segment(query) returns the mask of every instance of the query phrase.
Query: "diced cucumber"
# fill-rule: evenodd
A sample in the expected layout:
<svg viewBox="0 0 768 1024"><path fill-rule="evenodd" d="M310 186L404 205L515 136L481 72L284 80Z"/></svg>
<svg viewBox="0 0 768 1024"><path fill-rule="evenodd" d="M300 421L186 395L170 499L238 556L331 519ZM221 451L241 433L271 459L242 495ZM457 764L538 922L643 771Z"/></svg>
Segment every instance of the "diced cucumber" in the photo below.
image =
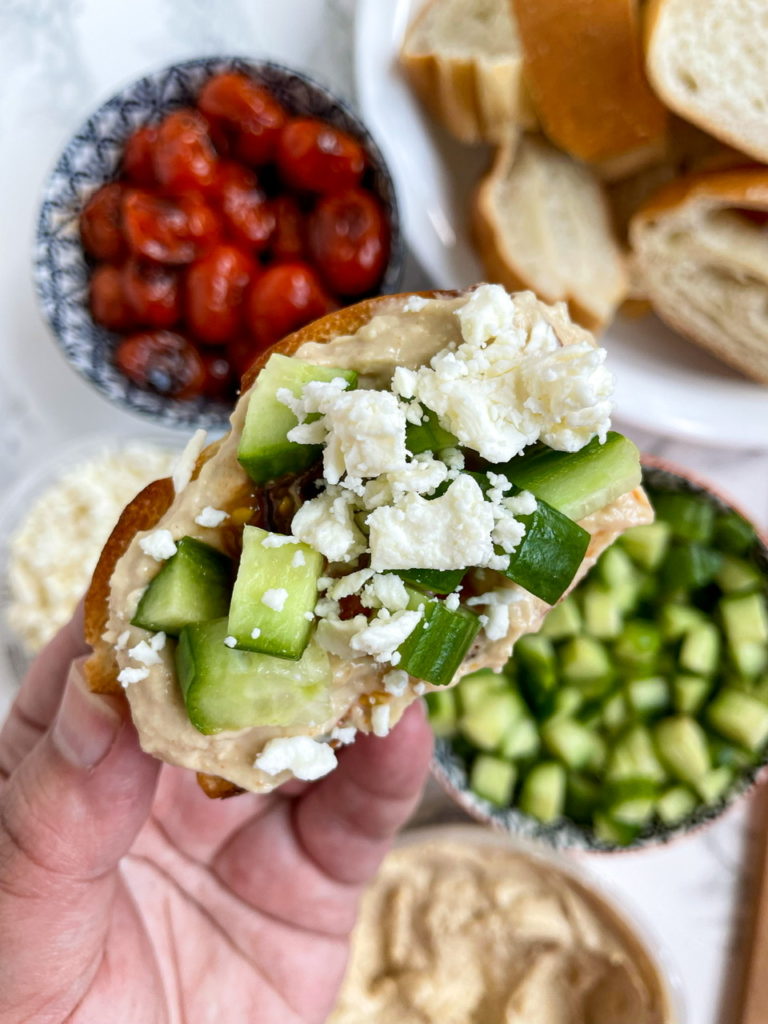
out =
<svg viewBox="0 0 768 1024"><path fill-rule="evenodd" d="M330 717L332 710L330 696L332 675L328 654L312 641L299 661L294 661L230 648L224 642L228 632L227 618L187 625L181 631L176 652L177 673L190 721L201 732L207 734L259 726L300 727L320 725Z"/></svg>
<svg viewBox="0 0 768 1024"><path fill-rule="evenodd" d="M661 821L668 826L673 826L679 824L691 815L696 808L699 802L693 791L683 785L676 785L667 789L658 799L656 805L656 811Z"/></svg>
<svg viewBox="0 0 768 1024"><path fill-rule="evenodd" d="M527 709L519 695L510 690L488 693L472 710L463 714L459 721L459 729L463 736L477 748L483 751L496 751L519 718L527 714Z"/></svg>
<svg viewBox="0 0 768 1024"><path fill-rule="evenodd" d="M311 365L295 358L275 353L271 355L252 388L238 450L238 460L254 482L260 484L276 479L288 473L298 473L306 469L321 456L321 446L294 443L287 439L287 433L299 422L294 413L276 398L279 389L287 389L296 397L310 381L330 381L342 377L352 389L357 385L356 371Z"/></svg>
<svg viewBox="0 0 768 1024"><path fill-rule="evenodd" d="M480 629L479 617L462 605L454 610L447 608L443 601L428 598L408 587L409 609L416 610L423 606L423 619L397 649L400 656L398 668L419 679L438 685L448 685L458 670Z"/></svg>
<svg viewBox="0 0 768 1024"><path fill-rule="evenodd" d="M621 633L613 645L614 655L621 666L632 673L652 673L657 669L662 640L659 628L655 623L639 619L635 619L625 623Z"/></svg>
<svg viewBox="0 0 768 1024"><path fill-rule="evenodd" d="M762 583L761 574L755 565L744 559L729 555L722 556L720 567L716 577L716 581L723 592L727 594L734 594L748 592L759 589Z"/></svg>
<svg viewBox="0 0 768 1024"><path fill-rule="evenodd" d="M567 776L565 811L568 817L581 824L589 824L601 798L601 786L588 776L572 772Z"/></svg>
<svg viewBox="0 0 768 1024"><path fill-rule="evenodd" d="M547 721L541 726L541 738L551 754L561 761L572 770L581 771L602 754L601 739L595 731L572 719L558 717Z"/></svg>
<svg viewBox="0 0 768 1024"><path fill-rule="evenodd" d="M601 811L596 811L593 820L595 836L606 844L618 846L629 846L638 836L641 830L640 826L618 821Z"/></svg>
<svg viewBox="0 0 768 1024"><path fill-rule="evenodd" d="M712 680L704 677L688 674L679 674L674 678L672 686L673 692L673 702L675 710L681 714L696 715L702 708L712 688Z"/></svg>
<svg viewBox="0 0 768 1024"><path fill-rule="evenodd" d="M714 543L717 548L732 555L743 556L749 552L755 543L756 535L752 526L737 513L729 511L717 514L714 527Z"/></svg>
<svg viewBox="0 0 768 1024"><path fill-rule="evenodd" d="M616 638L621 632L623 625L623 615L613 593L607 588L597 583L588 583L582 589L582 604L584 616L584 627L587 633L598 640L608 640Z"/></svg>
<svg viewBox="0 0 768 1024"><path fill-rule="evenodd" d="M672 544L659 574L660 587L667 593L673 594L702 588L714 580L719 570L722 557L719 552L694 542L686 543L678 542Z"/></svg>
<svg viewBox="0 0 768 1024"><path fill-rule="evenodd" d="M429 721L435 735L439 737L451 737L456 731L457 723L456 695L454 689L441 689L427 694L425 698L427 704Z"/></svg>
<svg viewBox="0 0 768 1024"><path fill-rule="evenodd" d="M711 675L716 671L720 652L720 634L716 626L708 621L703 623L689 630L684 637L680 650L678 659L681 669L689 673L706 676Z"/></svg>
<svg viewBox="0 0 768 1024"><path fill-rule="evenodd" d="M297 660L306 648L313 625L311 616L317 600L317 582L325 564L322 555L305 543L290 542L290 538L247 524L244 528L242 553L229 609L229 632L237 640L237 648ZM270 546L270 542L279 542L279 546Z"/></svg>
<svg viewBox="0 0 768 1024"><path fill-rule="evenodd" d="M459 586L466 573L467 569L449 570L409 569L396 572L405 583L414 585L437 594L443 595L455 591Z"/></svg>
<svg viewBox="0 0 768 1024"><path fill-rule="evenodd" d="M538 714L545 713L551 705L552 695L558 684L557 660L552 642L546 637L540 634L530 634L521 637L516 641L512 656L512 662L520 667L520 683L527 700L534 711Z"/></svg>
<svg viewBox="0 0 768 1024"><path fill-rule="evenodd" d="M668 603L661 606L659 617L659 622L663 639L667 641L673 641L682 637L691 629L706 621L705 617L700 610L689 605L683 604Z"/></svg>
<svg viewBox="0 0 768 1024"><path fill-rule="evenodd" d="M523 715L511 727L501 743L500 752L503 757L515 760L525 760L537 756L540 748L539 732L535 720L528 715Z"/></svg>
<svg viewBox="0 0 768 1024"><path fill-rule="evenodd" d="M509 806L516 781L517 773L515 765L508 761L482 753L474 760L469 778L469 786L477 795L495 805L501 807Z"/></svg>
<svg viewBox="0 0 768 1024"><path fill-rule="evenodd" d="M669 709L670 701L669 687L665 678L660 676L632 679L627 685L627 697L630 707L639 715L643 717L649 717L661 714Z"/></svg>
<svg viewBox="0 0 768 1024"><path fill-rule="evenodd" d="M490 669L482 669L473 673L463 676L458 685L456 692L461 709L463 713L471 712L489 693L504 691L507 686L507 680L503 674L494 672Z"/></svg>
<svg viewBox="0 0 768 1024"><path fill-rule="evenodd" d="M627 703L624 693L618 692L611 695L605 702L603 708L602 720L605 727L609 733L615 733L622 729L629 721L629 712Z"/></svg>
<svg viewBox="0 0 768 1024"><path fill-rule="evenodd" d="M734 772L731 767L724 765L711 770L697 782L696 788L704 803L710 806L718 804L726 794L733 782Z"/></svg>
<svg viewBox="0 0 768 1024"><path fill-rule="evenodd" d="M566 770L560 763L552 761L543 761L533 766L526 775L523 781L518 803L521 811L534 817L544 823L554 821L562 815L564 807L566 786Z"/></svg>
<svg viewBox="0 0 768 1024"><path fill-rule="evenodd" d="M656 781L646 778L625 778L614 780L607 785L604 809L610 819L627 824L642 826L650 821L654 813L659 787Z"/></svg>
<svg viewBox="0 0 768 1024"><path fill-rule="evenodd" d="M673 776L682 782L694 785L709 772L712 766L706 735L697 721L688 716L679 715L664 719L657 723L654 729L654 734L660 757Z"/></svg>
<svg viewBox="0 0 768 1024"><path fill-rule="evenodd" d="M567 717L572 717L581 709L585 702L585 696L582 690L575 686L561 686L553 692L549 708L548 718Z"/></svg>
<svg viewBox="0 0 768 1024"><path fill-rule="evenodd" d="M141 597L131 624L155 632L161 631L171 635L177 635L186 624L222 617L227 614L232 586L232 564L229 558L209 545L186 535L176 542L176 553L164 563Z"/></svg>
<svg viewBox="0 0 768 1024"><path fill-rule="evenodd" d="M724 687L716 696L709 705L706 712L707 721L714 730L727 739L732 741L755 753L762 750L768 740L768 706L754 697L732 687Z"/></svg>
<svg viewBox="0 0 768 1024"><path fill-rule="evenodd" d="M495 467L497 472L502 472L517 486L532 493L573 520L578 521L592 514L639 485L641 481L639 453L635 445L621 434L609 432L603 445L595 438L577 452L567 453L543 447L526 452L501 467Z"/></svg>
<svg viewBox="0 0 768 1024"><path fill-rule="evenodd" d="M594 575L612 591L619 589L624 585L636 583L638 574L629 556L618 544L614 544L602 554L595 568Z"/></svg>
<svg viewBox="0 0 768 1024"><path fill-rule="evenodd" d="M768 607L765 596L761 593L750 593L748 594L733 594L723 597L719 603L719 610L722 618L724 631L730 645L735 646L744 641L756 642L768 645Z"/></svg>
<svg viewBox="0 0 768 1024"><path fill-rule="evenodd" d="M754 764L756 759L756 754L747 750L743 746L734 744L713 735L710 739L710 750L712 762L715 767L727 766L734 769L743 770Z"/></svg>
<svg viewBox="0 0 768 1024"><path fill-rule="evenodd" d="M438 451L445 448L454 447L459 444L458 438L440 425L437 415L431 410L423 408L423 416L420 424L408 423L406 429L406 448L414 455L427 451Z"/></svg>
<svg viewBox="0 0 768 1024"><path fill-rule="evenodd" d="M555 604L571 583L583 559L590 541L589 533L572 520L539 498L534 513L518 516L526 528L524 536L510 556L509 566L505 571L505 576L551 605Z"/></svg>
<svg viewBox="0 0 768 1024"><path fill-rule="evenodd" d="M606 776L610 780L641 777L662 783L666 778L667 774L657 755L650 733L644 726L637 725L626 732L617 740L610 754Z"/></svg>
<svg viewBox="0 0 768 1024"><path fill-rule="evenodd" d="M668 548L671 531L669 524L660 519L652 523L633 527L626 531L619 539L620 544L627 552L635 563L643 569L651 571L656 570L664 559Z"/></svg>
<svg viewBox="0 0 768 1024"><path fill-rule="evenodd" d="M566 639L576 635L580 632L582 624L581 617L577 601L572 595L556 604L547 615L540 630L540 634L552 640Z"/></svg>
<svg viewBox="0 0 768 1024"><path fill-rule="evenodd" d="M768 644L756 641L742 641L729 647L730 656L738 672L745 678L752 678L758 675L768 664Z"/></svg>
<svg viewBox="0 0 768 1024"><path fill-rule="evenodd" d="M713 537L715 518L715 509L709 498L702 495L683 492L664 492L655 494L654 503L657 519L665 521L669 525L673 536L680 539L708 544Z"/></svg>
<svg viewBox="0 0 768 1024"><path fill-rule="evenodd" d="M579 687L585 694L594 695L602 693L610 682L613 672L611 662L605 647L601 642L586 636L579 636L565 642L559 650L559 656L562 678L565 683Z"/></svg>

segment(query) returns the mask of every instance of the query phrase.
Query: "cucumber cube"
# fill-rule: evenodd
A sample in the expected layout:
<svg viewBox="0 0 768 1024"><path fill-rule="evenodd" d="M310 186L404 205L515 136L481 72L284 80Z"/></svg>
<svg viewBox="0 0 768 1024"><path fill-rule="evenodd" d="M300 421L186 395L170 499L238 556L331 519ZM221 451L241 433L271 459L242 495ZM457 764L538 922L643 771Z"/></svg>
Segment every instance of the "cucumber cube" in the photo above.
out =
<svg viewBox="0 0 768 1024"><path fill-rule="evenodd" d="M641 830L640 826L619 821L600 811L596 811L593 818L593 824L595 835L601 841L611 846L629 846L637 837Z"/></svg>
<svg viewBox="0 0 768 1024"><path fill-rule="evenodd" d="M467 569L449 570L411 569L398 571L397 575L406 583L419 587L437 594L448 594L456 590L466 574Z"/></svg>
<svg viewBox="0 0 768 1024"><path fill-rule="evenodd" d="M576 686L561 686L553 693L548 718L567 717L572 717L580 711L585 702L585 694Z"/></svg>
<svg viewBox="0 0 768 1024"><path fill-rule="evenodd" d="M615 598L614 594L607 588L597 583L589 583L582 588L582 604L584 616L584 627L587 633L598 640L607 640L616 638L621 632L623 624L623 617L621 609Z"/></svg>
<svg viewBox="0 0 768 1024"><path fill-rule="evenodd" d="M659 622L663 639L667 641L677 640L683 636L691 629L707 621L702 612L698 609L686 604L669 603L662 605L659 617Z"/></svg>
<svg viewBox="0 0 768 1024"><path fill-rule="evenodd" d="M658 626L654 623L640 619L635 619L626 623L620 635L613 646L614 654L620 665L630 672L652 672L656 669L662 645L661 633Z"/></svg>
<svg viewBox="0 0 768 1024"><path fill-rule="evenodd" d="M626 688L628 703L635 713L643 717L649 717L661 714L669 709L670 699L669 687L665 678L658 676L635 679L629 681Z"/></svg>
<svg viewBox="0 0 768 1024"><path fill-rule="evenodd" d="M442 689L427 694L425 698L428 711L428 718L434 734L439 737L450 737L456 732L457 722L456 698L454 690Z"/></svg>
<svg viewBox="0 0 768 1024"><path fill-rule="evenodd" d="M654 734L660 757L674 777L680 781L695 786L711 769L711 759L705 733L697 721L688 716L681 715L661 720L655 727Z"/></svg>
<svg viewBox="0 0 768 1024"><path fill-rule="evenodd" d="M595 576L611 590L617 589L628 584L633 584L637 582L638 574L628 554L615 543L605 551L599 559L595 568Z"/></svg>
<svg viewBox="0 0 768 1024"><path fill-rule="evenodd" d="M427 451L438 451L442 449L457 446L459 442L458 438L440 425L437 415L431 410L424 408L422 420L419 424L408 423L406 429L406 448L414 455Z"/></svg>
<svg viewBox="0 0 768 1024"><path fill-rule="evenodd" d="M724 687L717 695L707 708L706 717L710 727L727 739L754 753L762 750L768 740L768 705L748 694L731 687Z"/></svg>
<svg viewBox="0 0 768 1024"><path fill-rule="evenodd" d="M540 634L529 634L521 637L516 641L512 656L512 663L518 666L520 685L529 704L537 715L544 714L549 710L554 692L558 686L559 681L555 651L551 640Z"/></svg>
<svg viewBox="0 0 768 1024"><path fill-rule="evenodd" d="M691 815L698 805L698 800L695 794L685 786L677 785L667 789L659 798L656 805L656 811L661 821L668 826L673 826L679 824Z"/></svg>
<svg viewBox="0 0 768 1024"><path fill-rule="evenodd" d="M577 823L586 824L590 823L594 812L601 799L601 785L587 776L571 772L567 777L565 811L567 816Z"/></svg>
<svg viewBox="0 0 768 1024"><path fill-rule="evenodd" d="M556 603L571 583L583 559L590 541L589 533L572 520L539 498L536 509L532 514L519 516L520 521L525 524L526 531L522 539L510 556L509 566L505 571L505 576L552 606Z"/></svg>
<svg viewBox="0 0 768 1024"><path fill-rule="evenodd" d="M546 617L540 631L541 635L552 640L566 639L577 635L581 630L581 614L575 597L569 596L553 607Z"/></svg>
<svg viewBox="0 0 768 1024"><path fill-rule="evenodd" d="M612 677L613 673L611 661L605 647L598 640L585 636L579 636L565 642L559 651L562 678L565 683L578 687L587 695L598 695L604 692Z"/></svg>
<svg viewBox="0 0 768 1024"><path fill-rule="evenodd" d="M611 781L607 786L604 811L612 820L632 825L642 826L648 823L653 816L658 794L658 782L647 778L628 778Z"/></svg>
<svg viewBox="0 0 768 1024"><path fill-rule="evenodd" d="M464 714L459 721L459 728L463 736L478 749L485 751L496 751L519 718L527 714L523 700L514 691L506 690L488 694L470 711Z"/></svg>
<svg viewBox="0 0 768 1024"><path fill-rule="evenodd" d="M644 726L637 725L624 734L616 741L610 754L606 776L610 780L641 777L660 782L666 780L666 772L658 757L650 734Z"/></svg>
<svg viewBox="0 0 768 1024"><path fill-rule="evenodd" d="M721 644L719 631L713 623L705 622L688 631L684 638L680 649L678 661L681 669L692 674L708 676L714 674L718 665Z"/></svg>
<svg viewBox="0 0 768 1024"><path fill-rule="evenodd" d="M501 692L506 689L507 683L505 676L490 669L483 669L462 677L455 692L462 712L467 713L471 711L481 703L485 696L493 692Z"/></svg>
<svg viewBox="0 0 768 1024"><path fill-rule="evenodd" d="M696 788L705 804L712 806L721 802L734 780L734 770L728 766L721 766L714 768L698 781Z"/></svg>
<svg viewBox="0 0 768 1024"><path fill-rule="evenodd" d="M624 727L627 723L629 719L629 714L627 702L623 693L615 693L606 700L603 707L602 720L604 726L607 731L611 733L615 733Z"/></svg>
<svg viewBox="0 0 768 1024"><path fill-rule="evenodd" d="M653 503L658 520L665 521L669 526L673 536L679 539L707 544L713 539L716 509L708 498L698 494L665 492L653 494Z"/></svg>
<svg viewBox="0 0 768 1024"><path fill-rule="evenodd" d="M768 645L768 609L765 596L761 593L751 593L747 594L734 594L723 597L718 605L723 623L723 628L729 643L733 647L744 641L764 644Z"/></svg>
<svg viewBox="0 0 768 1024"><path fill-rule="evenodd" d="M422 620L397 649L400 656L398 667L416 678L438 685L449 685L480 630L480 622L477 615L461 606L454 610L448 609L442 601L428 598L423 594L408 588L410 610L424 608Z"/></svg>
<svg viewBox="0 0 768 1024"><path fill-rule="evenodd" d="M599 746L599 738L595 732L574 719L556 718L545 722L541 728L541 737L549 752L569 768L578 771L587 767L596 755L601 753Z"/></svg>
<svg viewBox="0 0 768 1024"><path fill-rule="evenodd" d="M735 511L717 514L714 527L714 542L717 548L729 554L740 556L746 555L752 548L756 540L756 535L753 527Z"/></svg>
<svg viewBox="0 0 768 1024"><path fill-rule="evenodd" d="M715 581L726 594L735 594L753 591L759 589L762 583L762 577L756 566L747 560L728 555L724 555Z"/></svg>
<svg viewBox="0 0 768 1024"><path fill-rule="evenodd" d="M237 640L237 648L297 660L306 648L313 625L311 618L317 599L317 582L324 566L324 559L318 552L302 542L291 542L290 538L246 525L243 534L243 547L229 612L229 631Z"/></svg>
<svg viewBox="0 0 768 1024"><path fill-rule="evenodd" d="M469 786L477 795L495 805L501 807L509 806L516 781L517 771L515 767L511 762L485 754L480 754L474 762L469 777Z"/></svg>
<svg viewBox="0 0 768 1024"><path fill-rule="evenodd" d="M660 571L660 585L665 592L672 594L679 592L700 589L714 580L720 568L722 557L719 552L697 543L685 543L679 542L672 545Z"/></svg>
<svg viewBox="0 0 768 1024"><path fill-rule="evenodd" d="M690 674L680 674L675 677L672 684L673 694L673 702L675 710L681 714L696 715L703 706L712 688L712 681L704 677Z"/></svg>
<svg viewBox="0 0 768 1024"><path fill-rule="evenodd" d="M544 761L537 764L530 769L523 781L518 803L520 810L544 823L554 821L562 815L565 801L566 781L566 770L560 763L551 761Z"/></svg>
<svg viewBox="0 0 768 1024"><path fill-rule="evenodd" d="M513 760L534 758L538 753L540 748L539 732L535 720L527 715L523 715L511 727L501 743L500 752L502 756Z"/></svg>
<svg viewBox="0 0 768 1024"><path fill-rule="evenodd" d="M650 524L632 527L619 538L619 542L638 566L643 569L651 571L656 570L662 562L666 554L669 543L671 532L669 524L660 519Z"/></svg>

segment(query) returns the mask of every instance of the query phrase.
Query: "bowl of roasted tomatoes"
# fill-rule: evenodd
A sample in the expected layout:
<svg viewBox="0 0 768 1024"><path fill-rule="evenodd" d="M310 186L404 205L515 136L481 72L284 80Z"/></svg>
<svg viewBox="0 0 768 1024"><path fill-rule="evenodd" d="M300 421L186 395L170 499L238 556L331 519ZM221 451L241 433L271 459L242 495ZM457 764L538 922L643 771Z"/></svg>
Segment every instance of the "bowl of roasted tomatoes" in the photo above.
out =
<svg viewBox="0 0 768 1024"><path fill-rule="evenodd" d="M240 377L261 352L290 332L335 309L373 295L397 291L402 271L402 244L394 185L379 149L361 121L344 102L304 74L277 64L236 57L196 59L169 67L134 82L102 105L69 141L47 182L37 225L35 280L43 312L69 363L112 401L170 426L223 426L235 401Z"/></svg>

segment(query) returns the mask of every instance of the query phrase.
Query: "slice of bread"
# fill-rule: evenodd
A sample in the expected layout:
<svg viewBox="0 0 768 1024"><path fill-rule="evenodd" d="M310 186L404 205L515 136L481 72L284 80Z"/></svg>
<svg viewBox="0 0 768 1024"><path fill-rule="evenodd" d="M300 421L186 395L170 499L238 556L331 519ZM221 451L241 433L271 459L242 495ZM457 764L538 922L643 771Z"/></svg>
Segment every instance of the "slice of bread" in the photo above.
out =
<svg viewBox="0 0 768 1024"><path fill-rule="evenodd" d="M638 0L510 0L522 40L525 78L544 132L558 145L573 156L597 166L603 176L613 179L654 161L663 147L666 121L665 109L650 89L643 67Z"/></svg>
<svg viewBox="0 0 768 1024"><path fill-rule="evenodd" d="M672 182L651 198L630 222L630 242L641 285L658 315L674 328L744 374L768 384L768 206L768 168L755 168L694 175Z"/></svg>
<svg viewBox="0 0 768 1024"><path fill-rule="evenodd" d="M401 64L413 88L433 117L460 141L474 143L479 141L498 142L521 127L533 127L535 119L522 76L522 58L519 38L508 0L429 0L407 31L400 55Z"/></svg>
<svg viewBox="0 0 768 1024"><path fill-rule="evenodd" d="M765 70L768 50L768 11L764 0L651 0L647 14L646 49L647 71L655 90L670 108L714 135L762 161L768 160L768 75Z"/></svg>
<svg viewBox="0 0 768 1024"><path fill-rule="evenodd" d="M473 225L476 244L490 280L500 282L509 289L530 288L546 302L566 301L573 319L595 331L606 325L626 292L626 276L623 257L614 237L602 188L591 170L555 148L541 137L523 136L517 146L510 142L500 147L490 170L481 182L474 200Z"/></svg>

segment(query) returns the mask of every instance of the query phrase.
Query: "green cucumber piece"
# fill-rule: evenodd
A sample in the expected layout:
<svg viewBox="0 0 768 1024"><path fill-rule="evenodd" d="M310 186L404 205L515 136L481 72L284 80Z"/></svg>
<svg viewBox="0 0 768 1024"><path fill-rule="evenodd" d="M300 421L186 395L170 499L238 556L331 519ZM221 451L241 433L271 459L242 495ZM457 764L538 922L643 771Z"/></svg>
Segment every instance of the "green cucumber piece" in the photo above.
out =
<svg viewBox="0 0 768 1024"><path fill-rule="evenodd" d="M574 821L581 824L590 824L594 813L601 800L601 785L587 776L582 774L571 772L568 776L566 786L565 814Z"/></svg>
<svg viewBox="0 0 768 1024"><path fill-rule="evenodd" d="M429 722L435 735L439 737L450 737L456 733L458 718L456 703L456 695L454 689L441 689L426 694L425 698L427 706Z"/></svg>
<svg viewBox="0 0 768 1024"><path fill-rule="evenodd" d="M676 711L682 714L695 715L700 711L708 697L712 687L712 680L705 677L689 674L679 674L674 679L672 684L673 698L673 704Z"/></svg>
<svg viewBox="0 0 768 1024"><path fill-rule="evenodd" d="M669 710L670 702L669 686L665 678L661 676L654 676L629 680L626 687L627 701L634 712L639 716L648 717L659 715Z"/></svg>
<svg viewBox="0 0 768 1024"><path fill-rule="evenodd" d="M252 387L237 456L240 463L255 483L262 484L290 473L300 473L317 461L322 453L322 446L298 444L287 440L287 433L298 424L297 418L287 406L278 401L276 394L279 389L286 388L297 397L309 381L330 381L340 377L347 381L351 389L357 384L357 373L352 370L315 366L294 358L275 353L271 355Z"/></svg>
<svg viewBox="0 0 768 1024"><path fill-rule="evenodd" d="M494 467L495 471L502 473L521 489L529 491L571 519L579 522L641 484L641 472L638 449L629 439L615 432L609 432L603 445L596 437L577 452L567 453L543 447L526 452L502 466Z"/></svg>
<svg viewBox="0 0 768 1024"><path fill-rule="evenodd" d="M673 544L660 570L659 581L662 589L667 593L685 592L702 588L714 580L720 568L722 557L719 552L695 542L685 543L678 542Z"/></svg>
<svg viewBox="0 0 768 1024"><path fill-rule="evenodd" d="M618 540L621 545L640 568L651 571L656 570L663 561L668 548L671 532L669 524L660 519L652 523L633 527L627 530Z"/></svg>
<svg viewBox="0 0 768 1024"><path fill-rule="evenodd" d="M711 770L711 759L705 733L697 721L688 716L680 715L664 719L657 723L654 729L654 735L660 757L676 780L696 786L697 782Z"/></svg>
<svg viewBox="0 0 768 1024"><path fill-rule="evenodd" d="M409 609L416 610L423 605L423 619L397 649L400 656L397 667L418 679L424 680L435 685L446 685L450 683L475 639L481 627L478 616L468 609L461 606L454 610L448 609L442 601L431 599L420 593L409 588Z"/></svg>
<svg viewBox="0 0 768 1024"><path fill-rule="evenodd" d="M489 693L470 711L463 714L459 721L459 729L463 736L478 749L491 752L499 749L505 737L519 719L527 714L527 709L521 697L515 691L507 690Z"/></svg>
<svg viewBox="0 0 768 1024"><path fill-rule="evenodd" d="M690 816L699 804L699 800L692 790L682 785L675 785L665 790L663 794L658 798L656 805L656 811L660 820L667 826L673 826L679 824Z"/></svg>
<svg viewBox="0 0 768 1024"><path fill-rule="evenodd" d="M603 706L602 718L602 722L605 728L609 733L614 734L626 726L630 718L627 702L624 693L618 692L608 697Z"/></svg>
<svg viewBox="0 0 768 1024"><path fill-rule="evenodd" d="M638 574L637 570L628 554L618 544L614 544L602 554L597 563L594 574L611 591L618 590L629 584L637 584Z"/></svg>
<svg viewBox="0 0 768 1024"><path fill-rule="evenodd" d="M735 646L744 641L768 645L768 607L765 596L761 593L751 593L747 594L733 594L723 597L719 603L719 609L723 624L723 628L729 644Z"/></svg>
<svg viewBox="0 0 768 1024"><path fill-rule="evenodd" d="M414 585L436 594L445 595L457 590L466 574L467 569L447 570L413 569L401 570L396 573L406 584Z"/></svg>
<svg viewBox="0 0 768 1024"><path fill-rule="evenodd" d="M687 632L683 639L678 658L679 664L684 671L697 675L709 676L714 674L717 668L719 659L721 642L719 629L712 623L706 621Z"/></svg>
<svg viewBox="0 0 768 1024"><path fill-rule="evenodd" d="M724 737L754 753L761 751L768 740L768 705L750 695L732 687L723 687L709 705L706 712L706 719L710 727Z"/></svg>
<svg viewBox="0 0 768 1024"><path fill-rule="evenodd" d="M668 524L674 537L679 539L707 544L713 539L715 520L715 507L708 498L698 494L679 492L655 492L652 497L657 519L664 521Z"/></svg>
<svg viewBox="0 0 768 1024"><path fill-rule="evenodd" d="M549 611L540 630L541 635L552 640L566 639L575 636L581 631L582 625L581 615L575 596L569 596L558 603Z"/></svg>
<svg viewBox="0 0 768 1024"><path fill-rule="evenodd" d="M720 550L731 555L742 556L747 555L755 545L756 535L754 528L737 512L729 511L717 515L714 526L714 545Z"/></svg>
<svg viewBox="0 0 768 1024"><path fill-rule="evenodd" d="M540 634L529 634L518 638L513 649L512 660L520 669L520 685L527 700L533 711L538 715L546 714L551 705L552 696L558 685L557 661L552 641Z"/></svg>
<svg viewBox="0 0 768 1024"><path fill-rule="evenodd" d="M659 788L657 781L647 778L637 777L620 779L609 782L606 788L604 810L608 817L614 821L631 825L644 826L650 821L654 814Z"/></svg>
<svg viewBox="0 0 768 1024"><path fill-rule="evenodd" d="M472 766L469 777L469 785L471 790L480 797L499 807L506 807L510 804L517 776L517 769L511 762L485 754L480 754L475 760Z"/></svg>
<svg viewBox="0 0 768 1024"><path fill-rule="evenodd" d="M734 772L731 767L723 765L710 771L698 781L695 788L706 805L712 806L721 802L732 784L734 779Z"/></svg>
<svg viewBox="0 0 768 1024"><path fill-rule="evenodd" d="M642 724L631 728L616 741L609 756L606 778L611 780L640 777L651 779L661 783L667 778L667 773L658 757L649 731Z"/></svg>
<svg viewBox="0 0 768 1024"><path fill-rule="evenodd" d="M423 414L421 423L415 424L408 422L406 428L406 448L411 454L416 455L426 451L438 451L442 449L458 446L459 439L440 425L437 415L431 410L423 407Z"/></svg>
<svg viewBox="0 0 768 1024"><path fill-rule="evenodd" d="M323 570L324 558L309 545L299 542L282 543L278 546L267 546L271 540L290 541L286 536L271 533L258 527L246 525L244 529L242 553L229 609L229 631L237 640L237 648L297 660L306 648L313 625L311 617L317 600L317 582ZM299 554L301 564L294 564Z"/></svg>
<svg viewBox="0 0 768 1024"><path fill-rule="evenodd" d="M500 753L503 757L515 760L524 760L536 757L540 749L540 741L539 732L535 720L527 714L521 716L510 728L507 734L503 739L500 746Z"/></svg>
<svg viewBox="0 0 768 1024"><path fill-rule="evenodd" d="M593 818L594 833L597 838L608 845L625 847L631 845L641 832L640 826L618 821L601 811L596 811Z"/></svg>
<svg viewBox="0 0 768 1024"><path fill-rule="evenodd" d="M746 750L743 746L734 744L714 735L710 740L710 750L712 762L715 767L725 766L742 771L755 764L756 754Z"/></svg>
<svg viewBox="0 0 768 1024"><path fill-rule="evenodd" d="M601 642L586 636L579 636L565 642L559 649L559 656L561 675L564 684L576 686L587 696L597 696L605 692L613 677L613 667L606 648Z"/></svg>
<svg viewBox="0 0 768 1024"><path fill-rule="evenodd" d="M659 615L659 621L662 637L666 641L673 641L681 638L690 630L707 621L702 612L696 608L686 604L667 603L662 605Z"/></svg>
<svg viewBox="0 0 768 1024"><path fill-rule="evenodd" d="M623 630L613 645L613 651L616 659L623 668L632 673L653 673L657 670L662 644L662 637L658 626L654 623L640 619L634 619L625 623Z"/></svg>
<svg viewBox="0 0 768 1024"><path fill-rule="evenodd" d="M523 781L518 802L520 810L544 823L554 821L562 815L565 801L566 783L566 770L560 763L552 761L543 761L533 766L526 775Z"/></svg>
<svg viewBox="0 0 768 1024"><path fill-rule="evenodd" d="M604 754L604 746L598 734L592 729L575 720L563 717L547 720L541 727L541 738L550 753L572 770L579 771L595 764Z"/></svg>
<svg viewBox="0 0 768 1024"><path fill-rule="evenodd" d="M723 555L716 578L716 582L723 592L727 594L735 594L753 591L762 588L762 577L756 566L747 560L730 555Z"/></svg>
<svg viewBox="0 0 768 1024"><path fill-rule="evenodd" d="M176 651L177 674L190 721L203 734L212 734L227 730L272 726L287 728L317 726L327 720L332 714L330 695L332 675L328 654L313 642L309 644L300 660L293 661L230 648L223 642L228 634L227 618L187 625L181 631Z"/></svg>
<svg viewBox="0 0 768 1024"><path fill-rule="evenodd" d="M155 632L161 631L176 636L186 624L222 617L227 614L232 586L232 564L230 559L214 548L194 538L186 536L176 542L176 552L164 563L143 594L131 624Z"/></svg>
<svg viewBox="0 0 768 1024"><path fill-rule="evenodd" d="M567 717L572 717L580 711L585 703L585 694L576 686L560 686L553 694L550 701L548 718Z"/></svg>
<svg viewBox="0 0 768 1024"><path fill-rule="evenodd" d="M543 501L539 499L534 513L518 516L526 528L524 536L510 556L509 566L505 571L505 576L548 604L554 605L571 583L583 559L590 541L589 533L572 520Z"/></svg>
<svg viewBox="0 0 768 1024"><path fill-rule="evenodd" d="M471 712L484 698L489 693L502 691L506 689L507 683L505 676L490 669L482 669L462 677L457 687L456 691L458 702L463 713Z"/></svg>
<svg viewBox="0 0 768 1024"><path fill-rule="evenodd" d="M589 582L581 590L582 604L584 619L584 630L591 636L600 640L608 640L616 638L621 632L623 625L623 617L621 609L612 591L597 582Z"/></svg>

